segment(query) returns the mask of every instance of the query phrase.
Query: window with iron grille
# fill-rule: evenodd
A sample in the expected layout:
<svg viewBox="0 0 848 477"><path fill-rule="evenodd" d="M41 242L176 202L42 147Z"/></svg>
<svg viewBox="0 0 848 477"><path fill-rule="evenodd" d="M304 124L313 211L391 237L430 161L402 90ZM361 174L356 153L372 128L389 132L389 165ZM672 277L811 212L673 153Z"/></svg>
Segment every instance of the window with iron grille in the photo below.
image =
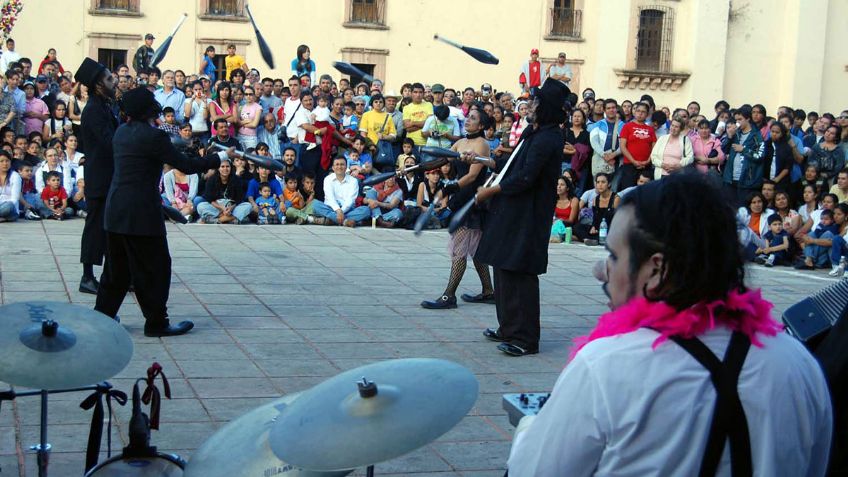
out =
<svg viewBox="0 0 848 477"><path fill-rule="evenodd" d="M224 16L244 16L244 0L208 0L207 13L209 15Z"/></svg>
<svg viewBox="0 0 848 477"><path fill-rule="evenodd" d="M673 10L667 7L658 6L640 8L639 17L639 28L637 38L637 49L636 70L666 72L671 71L671 60L673 25Z"/></svg>
<svg viewBox="0 0 848 477"><path fill-rule="evenodd" d="M553 6L550 10L550 35L556 37L566 37L579 38L581 35L582 11L574 8L573 0L554 0Z"/></svg>
<svg viewBox="0 0 848 477"><path fill-rule="evenodd" d="M139 10L139 4L138 0L96 0L96 10L106 10L119 11L138 12Z"/></svg>
<svg viewBox="0 0 848 477"><path fill-rule="evenodd" d="M385 0L350 0L350 11L348 23L359 23L377 25L385 25Z"/></svg>
<svg viewBox="0 0 848 477"><path fill-rule="evenodd" d="M98 51L98 62L103 65L111 71L116 71L118 66L122 64L126 64L127 56L127 50L123 50L99 48Z"/></svg>

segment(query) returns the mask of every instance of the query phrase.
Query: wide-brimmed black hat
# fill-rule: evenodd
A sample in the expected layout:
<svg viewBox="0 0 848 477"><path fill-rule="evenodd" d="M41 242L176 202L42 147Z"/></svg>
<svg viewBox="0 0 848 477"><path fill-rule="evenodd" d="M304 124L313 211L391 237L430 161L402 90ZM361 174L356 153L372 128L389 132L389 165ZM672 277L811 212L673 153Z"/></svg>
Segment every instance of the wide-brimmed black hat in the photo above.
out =
<svg viewBox="0 0 848 477"><path fill-rule="evenodd" d="M161 111L161 107L155 98L154 94L146 87L137 87L124 93L119 103L122 111L130 118L140 120L158 116Z"/></svg>
<svg viewBox="0 0 848 477"><path fill-rule="evenodd" d="M106 67L90 58L86 57L76 71L74 77L76 81L81 83L92 89L106 69Z"/></svg>

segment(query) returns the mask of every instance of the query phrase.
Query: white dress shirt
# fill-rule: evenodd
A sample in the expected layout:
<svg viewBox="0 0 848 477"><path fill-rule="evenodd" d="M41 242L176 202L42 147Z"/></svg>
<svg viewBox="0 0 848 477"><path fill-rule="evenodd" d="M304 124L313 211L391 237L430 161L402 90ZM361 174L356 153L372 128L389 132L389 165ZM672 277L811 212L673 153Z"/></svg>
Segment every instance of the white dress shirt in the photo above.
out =
<svg viewBox="0 0 848 477"><path fill-rule="evenodd" d="M345 213L352 209L359 192L359 185L357 180L353 177L346 174L344 180L340 181L336 178L335 174L331 174L324 178L324 195L325 193L324 203L335 211L340 210Z"/></svg>
<svg viewBox="0 0 848 477"><path fill-rule="evenodd" d="M508 463L510 477L522 477L614 475L619 477L634 476L698 475L708 437L716 396L708 371L681 347L669 340L652 350L652 344L659 335L653 330L641 329L631 333L597 340L586 345L560 375L546 404L530 425L515 436ZM740 375L738 390L749 427L754 476L821 476L825 474L831 441L832 411L827 385L819 365L800 342L783 333L773 337L758 336L765 347L751 346ZM715 355L723 357L731 335L730 329L719 327L699 337ZM726 446L717 473L721 476L730 476L730 456Z"/></svg>

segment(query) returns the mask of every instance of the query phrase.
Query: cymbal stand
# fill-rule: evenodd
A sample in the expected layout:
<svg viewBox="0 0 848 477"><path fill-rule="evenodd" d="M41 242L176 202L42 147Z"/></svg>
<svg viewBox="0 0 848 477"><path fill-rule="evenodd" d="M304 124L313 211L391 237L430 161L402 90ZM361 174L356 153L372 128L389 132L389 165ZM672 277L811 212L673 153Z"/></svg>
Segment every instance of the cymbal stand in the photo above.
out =
<svg viewBox="0 0 848 477"><path fill-rule="evenodd" d="M81 387L69 389L55 390L46 390L30 391L18 393L13 388L8 391L0 392L0 403L5 400L11 401L19 397L34 396L38 395L41 399L40 426L40 443L30 446L30 450L37 452L38 477L47 477L50 453L52 447L47 441L48 411L48 395L71 392L90 391L105 389L111 389L112 385L106 381L95 385Z"/></svg>

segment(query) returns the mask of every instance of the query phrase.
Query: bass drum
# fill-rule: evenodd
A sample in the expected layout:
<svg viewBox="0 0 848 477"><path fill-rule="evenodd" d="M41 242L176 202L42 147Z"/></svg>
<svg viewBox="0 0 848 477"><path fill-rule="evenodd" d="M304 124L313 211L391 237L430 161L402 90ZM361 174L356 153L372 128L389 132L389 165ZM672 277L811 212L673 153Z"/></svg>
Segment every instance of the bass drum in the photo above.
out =
<svg viewBox="0 0 848 477"><path fill-rule="evenodd" d="M99 464L86 473L85 477L182 477L184 473L185 461L176 455L172 454L157 453L154 457L125 458L121 455L109 459Z"/></svg>
<svg viewBox="0 0 848 477"><path fill-rule="evenodd" d="M296 393L284 397L255 409L222 427L195 451L185 468L185 477L264 477L268 476L283 477L344 477L353 470L331 472L317 472L300 469L280 460L273 452L269 443L269 433L281 411L301 394Z"/></svg>

